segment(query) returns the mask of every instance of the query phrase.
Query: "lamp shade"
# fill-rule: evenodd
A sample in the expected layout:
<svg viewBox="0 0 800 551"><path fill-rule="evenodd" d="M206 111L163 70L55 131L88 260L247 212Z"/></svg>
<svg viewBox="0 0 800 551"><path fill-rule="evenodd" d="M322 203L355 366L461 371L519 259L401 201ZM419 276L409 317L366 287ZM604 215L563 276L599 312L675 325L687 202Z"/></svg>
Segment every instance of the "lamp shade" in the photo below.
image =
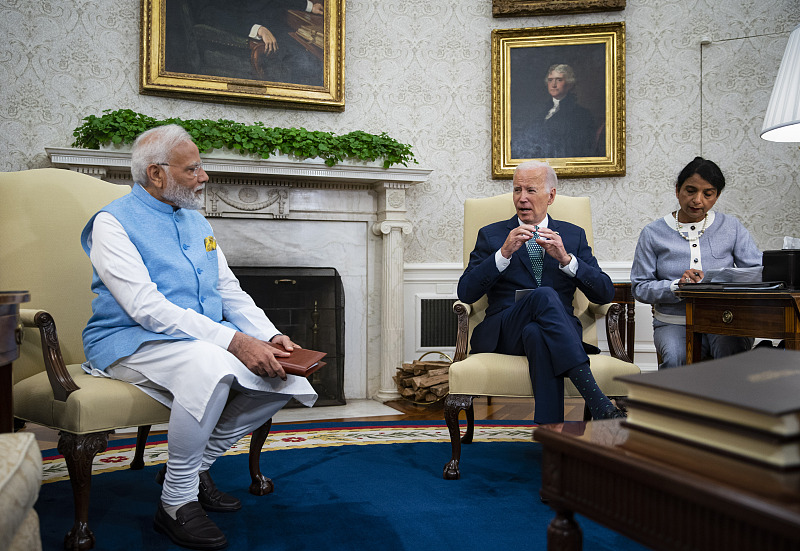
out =
<svg viewBox="0 0 800 551"><path fill-rule="evenodd" d="M791 32L781 63L766 113L764 122L760 136L765 140L779 142L800 142L800 25Z"/></svg>

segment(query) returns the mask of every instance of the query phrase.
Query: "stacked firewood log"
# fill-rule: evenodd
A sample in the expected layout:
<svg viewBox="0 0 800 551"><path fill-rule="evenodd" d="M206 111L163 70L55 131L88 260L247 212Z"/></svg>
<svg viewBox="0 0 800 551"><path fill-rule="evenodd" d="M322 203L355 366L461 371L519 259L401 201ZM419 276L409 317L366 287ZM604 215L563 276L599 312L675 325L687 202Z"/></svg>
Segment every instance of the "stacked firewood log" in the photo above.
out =
<svg viewBox="0 0 800 551"><path fill-rule="evenodd" d="M437 401L449 392L449 361L430 361L421 359L408 363L403 363L393 378L402 397L416 403L432 403Z"/></svg>

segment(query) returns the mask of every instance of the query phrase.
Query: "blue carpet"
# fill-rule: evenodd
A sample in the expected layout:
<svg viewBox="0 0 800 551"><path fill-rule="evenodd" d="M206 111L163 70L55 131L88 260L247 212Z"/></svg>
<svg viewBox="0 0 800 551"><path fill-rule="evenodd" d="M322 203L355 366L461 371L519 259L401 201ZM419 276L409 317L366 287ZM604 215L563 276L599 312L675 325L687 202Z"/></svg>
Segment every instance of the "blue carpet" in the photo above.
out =
<svg viewBox="0 0 800 551"><path fill-rule="evenodd" d="M444 481L441 470L451 455L449 442L357 445L295 449L262 454L262 469L276 483L273 495L258 497L248 494L249 477L246 454L222 457L211 471L219 487L242 499L243 509L235 514L209 513L229 539L231 549L263 550L378 549L389 551L432 549L443 550L546 549L546 529L555 513L539 501L541 446L531 442L479 442L463 447L460 481ZM98 550L163 550L180 549L152 529L152 520L161 489L153 479L160 465L140 471L121 470L92 476L91 526L96 536ZM62 549L63 536L72 524L72 493L68 481L43 484L37 504L44 550ZM584 533L584 549L595 551L630 551L647 549L583 517L576 517Z"/></svg>

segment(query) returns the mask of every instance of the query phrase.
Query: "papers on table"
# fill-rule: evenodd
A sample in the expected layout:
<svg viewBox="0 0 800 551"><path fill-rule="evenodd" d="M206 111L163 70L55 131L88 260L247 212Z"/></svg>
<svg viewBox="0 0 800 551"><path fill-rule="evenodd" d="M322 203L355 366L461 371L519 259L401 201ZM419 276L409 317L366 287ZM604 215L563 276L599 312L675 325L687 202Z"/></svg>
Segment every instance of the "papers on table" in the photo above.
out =
<svg viewBox="0 0 800 551"><path fill-rule="evenodd" d="M733 267L718 269L711 269L704 272L704 277L700 283L745 283L762 282L762 276L763 266L756 266L754 267L742 267L744 268Z"/></svg>

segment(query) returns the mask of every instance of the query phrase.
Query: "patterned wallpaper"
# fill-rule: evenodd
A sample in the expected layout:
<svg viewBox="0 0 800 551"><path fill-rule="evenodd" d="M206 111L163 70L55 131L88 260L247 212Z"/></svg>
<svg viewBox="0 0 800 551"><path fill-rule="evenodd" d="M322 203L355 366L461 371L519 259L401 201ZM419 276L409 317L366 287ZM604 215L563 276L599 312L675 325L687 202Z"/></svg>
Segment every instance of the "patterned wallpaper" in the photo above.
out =
<svg viewBox="0 0 800 551"><path fill-rule="evenodd" d="M559 193L590 196L594 207L596 251L601 262L630 262L640 228L675 207L673 183L678 170L699 153L720 163L730 183L718 203L718 209L741 217L762 248L779 248L784 234L800 235L800 155L797 144L772 144L757 137L788 33L800 22L800 5L794 0L628 0L625 11L594 14L493 19L490 0L459 0L455 2L346 0L346 110L342 113L270 109L143 96L138 93L139 0L0 0L0 22L5 38L0 46L0 170L7 171L49 166L44 147L69 145L82 116L124 107L158 117L227 118L247 123L259 120L270 126L295 126L343 133L359 129L375 133L383 132L412 145L421 166L435 170L428 182L410 191L409 213L416 230L407 239L406 263L460 263L461 212L464 198L508 192L510 181L491 179L490 34L492 29L625 21L627 54L627 176L621 177L563 180Z"/></svg>

